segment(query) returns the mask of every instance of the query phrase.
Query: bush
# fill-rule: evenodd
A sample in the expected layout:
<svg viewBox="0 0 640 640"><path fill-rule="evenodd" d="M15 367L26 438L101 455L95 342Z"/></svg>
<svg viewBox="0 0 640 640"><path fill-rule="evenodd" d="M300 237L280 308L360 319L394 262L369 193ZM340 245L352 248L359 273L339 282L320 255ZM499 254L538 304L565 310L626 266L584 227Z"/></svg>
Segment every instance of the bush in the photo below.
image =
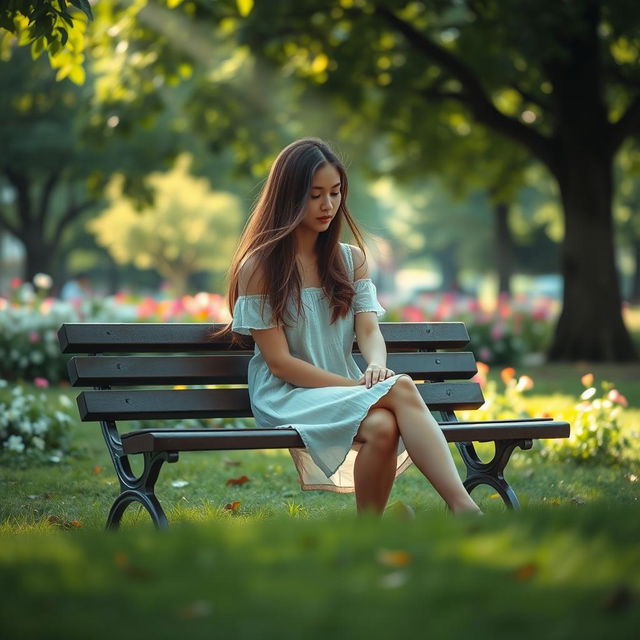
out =
<svg viewBox="0 0 640 640"><path fill-rule="evenodd" d="M626 398L616 390L612 383L604 381L600 383L600 396L593 384L593 374L588 374L582 377L583 384L586 388L580 397L581 401L576 404L574 408L563 416L572 426L570 438L547 442L543 452L544 456L555 461L573 460L580 462L592 462L610 465L618 465L624 463L626 454L631 446L630 440L624 435L619 418L627 403Z"/></svg>
<svg viewBox="0 0 640 640"><path fill-rule="evenodd" d="M69 426L73 422L70 412L71 402L65 395L60 395L57 400L58 406L43 393L37 395L26 393L20 385L15 385L10 390L6 380L0 378L0 447L14 457L26 457L46 459L57 463L68 449Z"/></svg>
<svg viewBox="0 0 640 640"><path fill-rule="evenodd" d="M570 438L541 441L541 454L544 458L555 461L571 461L611 465L623 464L631 444L624 434L619 417L627 405L627 399L609 382L601 382L601 395L597 397L597 389L593 386L593 374L586 374L580 380L586 388L572 408L559 412L553 418L567 421L571 426ZM535 417L528 409L524 392L534 387L534 382L528 375L518 376L511 366L500 371L503 388L499 390L496 381L487 381L488 365L478 362L478 373L474 378L483 388L485 403L476 411L460 411L460 419L483 420L541 417L553 417L546 413Z"/></svg>

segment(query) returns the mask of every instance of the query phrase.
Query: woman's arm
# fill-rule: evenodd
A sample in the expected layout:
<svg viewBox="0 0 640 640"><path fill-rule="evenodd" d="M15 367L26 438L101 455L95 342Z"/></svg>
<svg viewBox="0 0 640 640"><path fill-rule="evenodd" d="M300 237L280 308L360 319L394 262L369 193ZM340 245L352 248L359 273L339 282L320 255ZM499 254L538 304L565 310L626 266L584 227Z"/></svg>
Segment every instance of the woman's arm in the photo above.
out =
<svg viewBox="0 0 640 640"><path fill-rule="evenodd" d="M279 378L296 386L303 387L352 386L362 383L327 371L291 355L284 331L281 326L267 329L257 329L251 330L251 335L258 346L271 372ZM249 260L241 267L238 286L240 295L263 294L265 289L263 276L256 271L253 261Z"/></svg>
<svg viewBox="0 0 640 640"><path fill-rule="evenodd" d="M250 331L273 375L298 387L354 386L362 383L340 375L332 373L291 355L284 331L281 327Z"/></svg>
<svg viewBox="0 0 640 640"><path fill-rule="evenodd" d="M386 368L387 354L386 345L378 324L376 312L361 312L355 314L355 331L357 343L360 351L368 365L364 378L364 384L368 387L377 382L393 375L394 372ZM365 255L358 247L351 247L354 255L355 273L355 280L368 279L368 268Z"/></svg>

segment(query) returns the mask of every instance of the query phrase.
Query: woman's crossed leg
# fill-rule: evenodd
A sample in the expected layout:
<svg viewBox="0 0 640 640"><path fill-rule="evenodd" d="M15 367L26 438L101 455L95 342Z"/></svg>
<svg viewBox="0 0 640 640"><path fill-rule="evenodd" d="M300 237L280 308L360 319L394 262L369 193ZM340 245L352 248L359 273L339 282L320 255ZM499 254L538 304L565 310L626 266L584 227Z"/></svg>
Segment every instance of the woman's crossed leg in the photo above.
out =
<svg viewBox="0 0 640 640"><path fill-rule="evenodd" d="M358 511L371 510L381 513L386 503L395 475L398 436L402 437L406 449L413 462L439 493L453 513L481 512L465 489L457 470L442 431L420 395L413 380L407 375L402 375L386 395L373 405L360 427L355 439L364 442L357 456L354 471L357 507Z"/></svg>

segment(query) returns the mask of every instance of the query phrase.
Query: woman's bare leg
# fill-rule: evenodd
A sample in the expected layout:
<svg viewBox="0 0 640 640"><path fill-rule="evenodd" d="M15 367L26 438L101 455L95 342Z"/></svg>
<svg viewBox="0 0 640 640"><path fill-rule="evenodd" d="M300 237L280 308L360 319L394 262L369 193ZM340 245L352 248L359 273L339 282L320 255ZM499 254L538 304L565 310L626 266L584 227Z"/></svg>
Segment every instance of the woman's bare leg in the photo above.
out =
<svg viewBox="0 0 640 640"><path fill-rule="evenodd" d="M434 487L454 513L469 511L481 512L464 487L456 468L447 443L438 424L431 414L419 393L412 379L408 376L401 376L388 393L379 400L372 408L386 408L393 412L406 449L413 462Z"/></svg>
<svg viewBox="0 0 640 640"><path fill-rule="evenodd" d="M391 411L383 408L372 408L361 424L355 439L363 443L357 455L354 467L354 477L357 509L359 513L369 511L380 514L384 511L395 477L397 464L397 449L399 432L395 417Z"/></svg>

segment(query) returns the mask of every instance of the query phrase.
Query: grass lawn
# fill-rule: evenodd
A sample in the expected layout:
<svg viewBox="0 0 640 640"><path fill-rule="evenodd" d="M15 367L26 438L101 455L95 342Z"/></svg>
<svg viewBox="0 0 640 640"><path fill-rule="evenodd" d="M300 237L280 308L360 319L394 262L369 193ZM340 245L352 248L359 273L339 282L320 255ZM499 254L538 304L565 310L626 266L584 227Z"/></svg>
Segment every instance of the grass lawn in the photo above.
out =
<svg viewBox="0 0 640 640"><path fill-rule="evenodd" d="M535 449L514 456L506 472L524 507L519 513L508 513L490 490L474 492L488 516L471 521L451 518L437 495L413 467L396 481L389 510L381 521L354 518L354 496L300 491L292 462L284 451L184 453L177 464L164 466L157 490L173 527L162 535L152 531L146 513L130 508L122 531L112 536L102 530L118 485L96 423L73 425L74 454L58 462L27 466L6 462L0 469L0 579L5 587L0 606L4 636L25 638L178 636L251 638L352 636L371 637L420 632L432 637L526 638L631 637L640 622L640 523L638 446L625 468L549 463ZM522 369L536 381L529 402L547 412L571 403L582 389L579 376L591 370L598 380L611 379L630 402L623 424L637 444L640 425L640 366L565 366ZM226 480L246 475L249 482L227 487ZM76 391L49 389L50 396L62 392L74 397ZM224 509L233 500L241 503L235 512ZM406 519L407 504L416 512L416 519Z"/></svg>

